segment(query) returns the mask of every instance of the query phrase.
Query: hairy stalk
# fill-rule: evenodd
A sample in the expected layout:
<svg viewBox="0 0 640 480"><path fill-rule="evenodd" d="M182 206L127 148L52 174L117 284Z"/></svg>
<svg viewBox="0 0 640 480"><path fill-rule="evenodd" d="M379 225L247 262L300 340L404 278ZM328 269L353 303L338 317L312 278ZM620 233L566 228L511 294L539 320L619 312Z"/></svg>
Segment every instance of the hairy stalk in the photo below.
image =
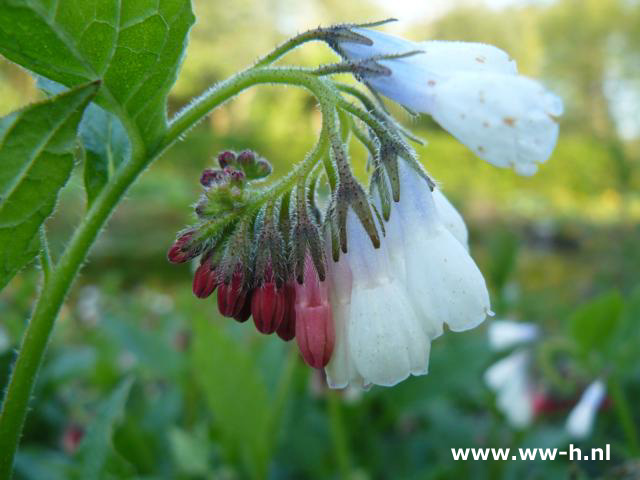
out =
<svg viewBox="0 0 640 480"><path fill-rule="evenodd" d="M56 318L74 279L100 231L123 195L143 171L171 145L211 111L248 87L263 83L290 84L306 88L317 96L325 97L332 94L321 80L298 69L274 68L250 68L234 76L209 90L172 121L162 140L151 150L147 151L138 130L128 122L124 122L132 143L132 154L130 162L117 172L112 181L108 183L95 200L75 231L70 241L55 267L49 271L49 261L46 253L41 256L46 279L28 325L4 396L0 418L0 480L8 480L11 474L13 462L26 416L30 397ZM314 151L288 176L258 199L274 198L285 192L297 175L308 174L319 159L327 136L323 133Z"/></svg>
<svg viewBox="0 0 640 480"><path fill-rule="evenodd" d="M288 40L277 47L271 52L256 62L255 67L260 67L270 65L286 54L307 42L322 39L325 31L322 27L317 28L304 32Z"/></svg>

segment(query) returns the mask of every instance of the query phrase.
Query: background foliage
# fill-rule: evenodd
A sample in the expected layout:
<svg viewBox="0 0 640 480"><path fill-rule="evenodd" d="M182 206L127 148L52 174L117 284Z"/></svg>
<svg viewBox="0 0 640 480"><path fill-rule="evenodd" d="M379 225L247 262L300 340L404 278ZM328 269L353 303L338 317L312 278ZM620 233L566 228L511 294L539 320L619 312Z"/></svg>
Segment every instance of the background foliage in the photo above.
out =
<svg viewBox="0 0 640 480"><path fill-rule="evenodd" d="M637 446L619 417L615 399L599 414L594 435L580 446L613 445L611 462L452 462L450 447L565 446L568 440L562 428L569 408L537 417L532 427L519 431L508 425L482 381L482 373L498 356L489 350L485 327L462 335L447 334L433 344L430 376L409 380L394 389L377 388L366 394L327 392L319 375L302 366L294 348L218 317L213 301L200 301L191 295L189 267L168 266L164 255L177 230L190 221L190 207L199 195L198 176L219 150L252 148L271 160L278 176L307 152L319 127L319 112L305 93L273 86L249 91L217 111L163 157L137 182L102 234L61 315L38 385L17 463L16 478L348 478L632 478L640 469ZM489 283L497 316L540 324L547 342L569 342L577 347L572 358L537 362L533 367L546 389L563 398L575 398L594 375L607 372L628 395L636 430L640 422L640 371L637 352L640 315L640 119L640 3L633 0L558 0L545 2L511 2L499 9L479 2L462 2L438 16L411 18L393 28L415 39L439 38L490 42L509 51L525 74L538 77L564 97L567 107L557 151L535 177L525 179L483 163L426 118L410 119L399 109L395 112L430 144L419 150L425 165L462 211L471 229L472 251ZM397 14L381 3L324 1L238 0L230 8L226 2L194 1L197 23L191 33L185 61L169 100L172 113L210 85L245 66L287 36L320 23L367 20ZM22 271L0 294L0 384L5 385L10 364L34 299L39 272L32 266ZM57 214L47 222L54 258L59 253L86 207L82 169L77 167L60 195ZM0 113L4 115L30 101L46 98L28 73L0 59ZM157 108L141 114L142 97L128 103L117 96L120 79L113 77L114 98L140 120L141 131L151 139L162 126ZM293 59L308 65L333 58L321 45L294 52ZM87 147L87 155L109 178L109 153ZM172 11L178 28L186 28L190 19ZM95 108L96 122L112 122L105 110ZM360 174L364 174L364 153L354 144ZM100 181L87 187L90 193L100 191ZM109 109L111 98L101 98L98 102Z"/></svg>

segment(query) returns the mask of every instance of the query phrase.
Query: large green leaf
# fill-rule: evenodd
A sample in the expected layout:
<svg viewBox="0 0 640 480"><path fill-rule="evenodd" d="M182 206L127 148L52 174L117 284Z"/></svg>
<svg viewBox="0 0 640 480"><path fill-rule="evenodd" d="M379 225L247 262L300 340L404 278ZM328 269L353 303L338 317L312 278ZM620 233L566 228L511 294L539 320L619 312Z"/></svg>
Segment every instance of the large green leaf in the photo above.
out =
<svg viewBox="0 0 640 480"><path fill-rule="evenodd" d="M186 44L187 33L194 21L190 0L3 0L0 4L0 52L8 58L32 71L68 86L72 86L101 78L103 84L97 101L120 117L128 128L135 125L148 144L155 142L166 127L166 97L174 81Z"/></svg>
<svg viewBox="0 0 640 480"><path fill-rule="evenodd" d="M131 153L131 145L125 129L118 117L92 102L86 109L82 120L79 126L79 137L83 145L85 153L84 164L84 180L87 197L87 204L90 205L118 168L129 160ZM38 75L37 82L38 87L49 95L59 94L67 90L64 85Z"/></svg>
<svg viewBox="0 0 640 480"><path fill-rule="evenodd" d="M600 296L581 307L572 315L570 322L571 333L578 345L585 354L595 351L603 352L608 348L608 344L616 330L618 326L621 312L623 308L623 301L618 291L613 291Z"/></svg>
<svg viewBox="0 0 640 480"><path fill-rule="evenodd" d="M0 123L0 289L37 254L39 247L38 231L45 220L53 211L59 190L67 181L73 167L74 159L72 150L75 144L76 130L84 109L98 89L98 85L93 83L75 89L4 117Z"/></svg>

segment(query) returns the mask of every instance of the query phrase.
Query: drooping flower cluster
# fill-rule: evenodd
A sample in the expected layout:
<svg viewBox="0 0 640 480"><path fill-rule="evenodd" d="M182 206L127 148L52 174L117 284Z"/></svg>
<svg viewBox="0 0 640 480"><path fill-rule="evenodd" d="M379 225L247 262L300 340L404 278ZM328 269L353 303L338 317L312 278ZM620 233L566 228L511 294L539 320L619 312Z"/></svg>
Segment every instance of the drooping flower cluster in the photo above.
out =
<svg viewBox="0 0 640 480"><path fill-rule="evenodd" d="M276 333L284 340L296 339L303 358L312 367L325 370L328 384L334 388L375 385L392 386L411 375L427 374L431 344L446 328L457 333L476 327L492 312L485 280L469 253L467 228L462 217L420 165L416 154L404 139L413 137L388 114L377 97L321 77L347 70L372 89L419 112L427 113L485 160L500 166L513 166L518 173L531 174L550 156L558 134L556 117L562 113L562 102L534 81L518 75L513 61L502 51L486 45L445 42L415 43L356 26L342 25L313 31L316 39L324 40L347 61L315 70L297 70L295 75L309 75L304 84L317 96L324 119L317 147L287 176L270 186L259 182L269 175L272 166L253 152L221 152L217 167L205 170L199 180L205 190L195 209L198 223L182 232L168 252L169 261L180 263L200 257L193 284L194 295L205 299L216 291L219 313L243 322L252 316L257 330L266 334ZM368 148L371 175L368 194L353 175L347 149L350 131ZM319 207L317 187L324 179L330 192L323 213ZM344 94L355 97L363 108L345 101Z"/></svg>

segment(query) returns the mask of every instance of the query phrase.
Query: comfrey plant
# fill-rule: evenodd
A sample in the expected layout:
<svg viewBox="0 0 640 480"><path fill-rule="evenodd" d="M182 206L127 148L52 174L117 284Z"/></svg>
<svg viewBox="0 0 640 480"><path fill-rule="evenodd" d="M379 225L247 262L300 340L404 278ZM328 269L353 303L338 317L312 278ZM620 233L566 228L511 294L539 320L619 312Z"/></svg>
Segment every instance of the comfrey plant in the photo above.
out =
<svg viewBox="0 0 640 480"><path fill-rule="evenodd" d="M513 61L503 52L487 45L445 42L415 43L371 30L384 22L313 29L289 40L252 66L211 88L169 122L166 117L166 97L174 82L194 17L188 0L123 2L113 9L104 1L46 3L42 0L11 0L0 5L0 53L41 77L48 90L62 93L5 117L0 125L0 287L36 257L43 272L42 286L4 396L0 418L0 479L9 477L32 389L55 319L75 277L98 234L127 189L152 162L210 112L249 87L261 84L284 84L304 88L317 99L323 122L316 145L285 177L269 183L270 163L253 151L222 152L200 178L203 193L195 208L196 222L180 232L167 257L174 263L197 261L192 291L202 299L215 293L220 313L244 323L251 315L258 331L296 340L306 363L325 370L331 387L393 385L411 375L427 374L430 342L442 334L444 323L454 332L476 327L491 311L484 279L468 252L467 233L463 220L422 167L408 140L416 140L388 114L379 93L414 111L427 113L482 158L499 166L511 166L520 173L530 174L549 157L557 138L561 101L536 82L518 75ZM80 151L87 198L87 210L60 258L53 260L49 254L44 222L54 210L58 193L68 180ZM313 40L324 41L343 58L339 63L310 68L273 65L297 46ZM352 133L369 149L370 180L366 190L353 175L347 144ZM352 73L369 91L333 80L337 73ZM325 181L331 194L324 207L316 188Z"/></svg>

